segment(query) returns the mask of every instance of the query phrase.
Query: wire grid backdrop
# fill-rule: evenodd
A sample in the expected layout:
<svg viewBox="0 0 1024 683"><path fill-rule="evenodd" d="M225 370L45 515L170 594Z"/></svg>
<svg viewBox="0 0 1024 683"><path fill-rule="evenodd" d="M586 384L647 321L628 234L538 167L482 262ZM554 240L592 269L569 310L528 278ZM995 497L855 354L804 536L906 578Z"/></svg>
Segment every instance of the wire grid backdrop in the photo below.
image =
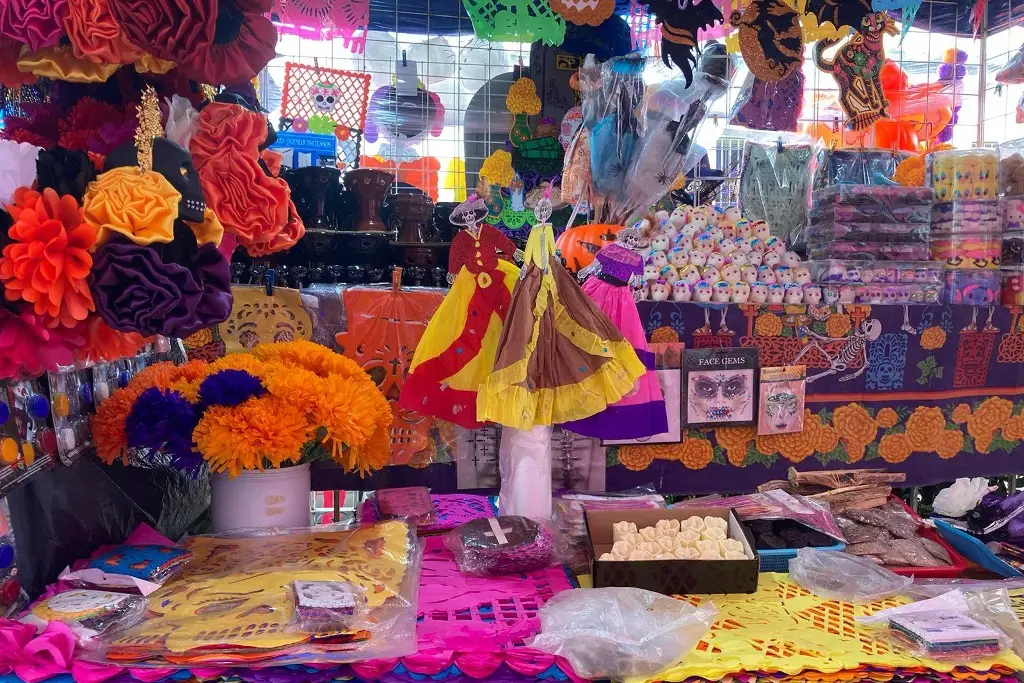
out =
<svg viewBox="0 0 1024 683"><path fill-rule="evenodd" d="M440 169L439 201L458 201L476 185L476 170L490 152L503 147L513 121L504 104L508 86L518 75L517 65L530 69L530 43L493 43L476 38L466 16L432 13L428 2L424 33L403 33L396 24L394 31L368 31L363 53L353 53L340 39L322 41L282 34L277 48L279 56L269 64L263 77L263 99L274 121L280 114L280 96L286 61L368 73L371 77L370 92L395 83L397 65L404 59L416 62L421 86L437 94L445 109L444 127L437 136L428 135L412 149L417 156L437 158ZM937 5L953 0L934 0L921 8L916 23L901 41L900 36L885 36L886 57L898 63L913 85L934 82L947 49L964 51L966 73L956 97L959 112L951 142L959 149L1024 137L1024 125L1016 122L1017 101L1024 92L1024 86L998 86L993 76L1016 53L1024 37L1024 28L1014 27L989 36L984 29L977 39L931 32L930 15ZM736 68L727 94L716 103L694 140L708 151L710 165L732 182L725 182L720 199L734 201L743 144L746 140L777 141L811 141L803 131L815 121L830 127L842 126L842 112L836 101L839 90L833 77L814 66L813 44L806 46L804 65L805 87L799 132L778 134L729 125L729 117L739 97L748 72L739 55L732 55ZM648 85L680 75L652 54L644 74ZM431 19L449 26L456 24L459 32L442 35L430 33ZM376 142L363 142L362 155L376 155L387 141L379 138ZM397 0L380 0L395 3L396 23L401 14Z"/></svg>

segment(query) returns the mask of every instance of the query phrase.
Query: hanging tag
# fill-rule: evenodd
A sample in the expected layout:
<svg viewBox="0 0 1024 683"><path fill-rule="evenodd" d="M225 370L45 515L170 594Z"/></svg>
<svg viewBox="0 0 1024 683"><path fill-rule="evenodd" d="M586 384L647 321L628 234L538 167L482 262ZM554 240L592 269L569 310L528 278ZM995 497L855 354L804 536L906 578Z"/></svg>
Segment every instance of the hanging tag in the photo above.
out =
<svg viewBox="0 0 1024 683"><path fill-rule="evenodd" d="M716 128L719 126L719 117L716 113L713 117L713 123Z"/></svg>
<svg viewBox="0 0 1024 683"><path fill-rule="evenodd" d="M396 88L398 96L416 96L418 89L418 74L417 63L413 60L408 59L404 50L403 50L401 61L396 64Z"/></svg>

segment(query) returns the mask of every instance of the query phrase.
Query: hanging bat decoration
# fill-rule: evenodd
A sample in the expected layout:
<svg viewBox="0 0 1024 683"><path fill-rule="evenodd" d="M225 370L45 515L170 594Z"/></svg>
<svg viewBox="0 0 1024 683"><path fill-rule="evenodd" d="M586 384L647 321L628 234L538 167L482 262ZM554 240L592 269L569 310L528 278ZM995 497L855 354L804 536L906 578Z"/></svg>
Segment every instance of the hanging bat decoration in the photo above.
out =
<svg viewBox="0 0 1024 683"><path fill-rule="evenodd" d="M816 18L819 27L829 23L837 31L845 27L860 28L865 17L872 12L872 5L871 0L807 0L804 14L813 14Z"/></svg>
<svg viewBox="0 0 1024 683"><path fill-rule="evenodd" d="M782 0L752 0L742 12L734 10L730 19L731 24L739 29L739 41L744 61L757 78L767 82L775 82L784 80L800 67L803 61L803 35L800 23L800 14Z"/></svg>
<svg viewBox="0 0 1024 683"><path fill-rule="evenodd" d="M723 14L712 0L642 0L661 25L663 62L670 67L674 63L683 73L688 87L692 82L694 69L697 65L698 50L697 45L698 31L709 29L717 23L725 22Z"/></svg>

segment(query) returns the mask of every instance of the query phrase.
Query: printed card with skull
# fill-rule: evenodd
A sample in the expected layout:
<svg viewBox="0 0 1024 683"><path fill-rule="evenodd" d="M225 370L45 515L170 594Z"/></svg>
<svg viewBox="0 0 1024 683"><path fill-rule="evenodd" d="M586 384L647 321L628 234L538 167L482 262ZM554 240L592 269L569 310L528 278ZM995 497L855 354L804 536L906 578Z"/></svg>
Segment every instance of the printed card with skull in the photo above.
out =
<svg viewBox="0 0 1024 683"><path fill-rule="evenodd" d="M802 365L761 368L760 376L760 394L758 428L758 435L766 435L799 432L803 431L806 382L806 366Z"/></svg>
<svg viewBox="0 0 1024 683"><path fill-rule="evenodd" d="M757 422L758 394L756 389L759 378L759 351L755 348L714 348L710 349L686 349L684 356L684 387L686 423L689 428L709 427L723 425L734 426L753 425Z"/></svg>

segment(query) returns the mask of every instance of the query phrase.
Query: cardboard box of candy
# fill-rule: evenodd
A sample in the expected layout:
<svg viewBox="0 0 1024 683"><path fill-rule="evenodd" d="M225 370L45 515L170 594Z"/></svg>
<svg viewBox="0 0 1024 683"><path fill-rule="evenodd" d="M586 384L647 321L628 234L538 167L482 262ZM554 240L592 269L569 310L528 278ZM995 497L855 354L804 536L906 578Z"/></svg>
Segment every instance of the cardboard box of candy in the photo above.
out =
<svg viewBox="0 0 1024 683"><path fill-rule="evenodd" d="M719 507L676 509L586 510L585 518L592 561L593 586L598 587L622 586L643 588L668 595L685 594L752 593L757 590L760 561L749 531L731 509ZM629 538L635 532L639 538ZM636 532L627 531L635 526Z"/></svg>

